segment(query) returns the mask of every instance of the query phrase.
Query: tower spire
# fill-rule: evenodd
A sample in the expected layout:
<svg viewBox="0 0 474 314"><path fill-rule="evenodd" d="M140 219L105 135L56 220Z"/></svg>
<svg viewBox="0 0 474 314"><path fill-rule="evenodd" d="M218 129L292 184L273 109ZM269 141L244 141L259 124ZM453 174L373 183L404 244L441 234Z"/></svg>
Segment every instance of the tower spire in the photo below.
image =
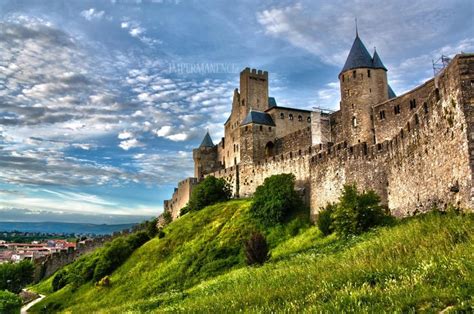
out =
<svg viewBox="0 0 474 314"><path fill-rule="evenodd" d="M357 18L356 16L355 21L356 33L356 37L359 37L358 32L358 27Z"/></svg>

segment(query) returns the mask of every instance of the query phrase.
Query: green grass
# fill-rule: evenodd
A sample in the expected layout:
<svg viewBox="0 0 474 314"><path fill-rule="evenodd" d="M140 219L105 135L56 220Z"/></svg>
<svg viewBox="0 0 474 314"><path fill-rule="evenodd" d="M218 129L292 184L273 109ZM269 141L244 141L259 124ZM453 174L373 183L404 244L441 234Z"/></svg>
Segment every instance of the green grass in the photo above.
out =
<svg viewBox="0 0 474 314"><path fill-rule="evenodd" d="M252 229L257 228L248 216L249 200L242 200L213 205L197 213L189 213L169 226L163 239L153 239L137 250L111 277L111 287L95 287L91 282L74 290L69 286L51 294L33 309L37 311L46 306L49 312L82 313L205 312L316 312L435 312L448 308L471 311L474 303L474 215L453 215L431 214L403 220L393 226L380 228L360 236L342 240L334 236L323 237L316 228L294 220L283 227L275 227L264 231L270 243L272 259L262 267L248 267L243 263L242 242ZM47 286L46 281L36 287Z"/></svg>

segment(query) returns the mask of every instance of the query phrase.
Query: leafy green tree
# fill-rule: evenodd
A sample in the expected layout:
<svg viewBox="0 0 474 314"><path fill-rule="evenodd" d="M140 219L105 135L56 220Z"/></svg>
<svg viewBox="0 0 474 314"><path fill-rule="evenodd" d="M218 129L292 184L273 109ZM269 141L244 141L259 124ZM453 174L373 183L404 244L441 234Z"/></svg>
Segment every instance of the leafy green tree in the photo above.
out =
<svg viewBox="0 0 474 314"><path fill-rule="evenodd" d="M342 194L339 199L339 203L335 207L333 213L331 214L332 222L331 226L336 233L342 236L356 235L366 231L375 226L383 224L387 221L388 217L380 203L380 197L372 190L365 192L359 193L355 185L345 185Z"/></svg>
<svg viewBox="0 0 474 314"><path fill-rule="evenodd" d="M228 183L224 179L220 178L218 179L213 176L208 176L194 188L188 204L189 210L196 211L200 210L205 207L216 203L228 200L231 196L231 189Z"/></svg>
<svg viewBox="0 0 474 314"><path fill-rule="evenodd" d="M18 263L6 263L0 264L0 290L8 290L14 293L19 293L23 287L32 282L34 273L34 266L30 261L24 260Z"/></svg>
<svg viewBox="0 0 474 314"><path fill-rule="evenodd" d="M20 311L22 303L20 298L15 294L11 292L7 291L0 291L0 313L7 314L13 314L20 313Z"/></svg>
<svg viewBox="0 0 474 314"><path fill-rule="evenodd" d="M266 178L263 184L257 188L253 198L254 200L251 206L251 214L263 224L269 226L283 222L286 217L292 212L302 207L302 201L295 189L295 176L292 174L280 174Z"/></svg>

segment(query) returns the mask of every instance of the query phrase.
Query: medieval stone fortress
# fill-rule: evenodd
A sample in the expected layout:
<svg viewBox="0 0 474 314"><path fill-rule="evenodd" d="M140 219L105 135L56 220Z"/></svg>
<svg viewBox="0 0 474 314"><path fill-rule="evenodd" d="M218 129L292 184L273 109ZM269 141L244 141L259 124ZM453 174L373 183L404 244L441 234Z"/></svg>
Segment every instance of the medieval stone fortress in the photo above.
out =
<svg viewBox="0 0 474 314"><path fill-rule="evenodd" d="M386 68L376 51L371 56L357 34L347 59L339 75L341 99L339 111L333 112L318 110L311 111L278 106L276 100L269 96L268 72L246 68L240 74L240 88L234 91L231 114L225 124L225 137L215 146L208 132L199 147L193 150L195 177L180 181L171 199L164 202L164 208L176 220L180 211L187 203L193 188L203 178L210 175L225 179L232 187L234 197L249 197L266 178L274 174L293 173L296 178L296 184L311 210L312 218L316 217L320 209L328 203L336 201L344 184L356 184L360 190L375 190L394 216L406 216L436 208L442 209L451 205L467 209L473 208L474 192L473 176L474 168L474 54L461 53L455 56L445 68L425 83L402 95L396 96L388 84Z"/></svg>

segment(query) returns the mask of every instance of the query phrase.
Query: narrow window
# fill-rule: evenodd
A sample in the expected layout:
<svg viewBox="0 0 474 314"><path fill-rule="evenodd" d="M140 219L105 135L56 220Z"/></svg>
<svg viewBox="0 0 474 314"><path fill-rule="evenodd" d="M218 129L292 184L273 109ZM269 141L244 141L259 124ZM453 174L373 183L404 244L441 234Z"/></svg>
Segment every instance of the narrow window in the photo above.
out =
<svg viewBox="0 0 474 314"><path fill-rule="evenodd" d="M311 121L311 117L308 117L307 120L308 123L312 122Z"/></svg>
<svg viewBox="0 0 474 314"><path fill-rule="evenodd" d="M355 129L357 126L357 121L356 117L353 117L352 120L352 124Z"/></svg>
<svg viewBox="0 0 474 314"><path fill-rule="evenodd" d="M419 125L419 118L418 114L415 114L415 125Z"/></svg>
<svg viewBox="0 0 474 314"><path fill-rule="evenodd" d="M299 122L303 121L303 118L300 114L298 117L298 121L301 121Z"/></svg>
<svg viewBox="0 0 474 314"><path fill-rule="evenodd" d="M293 120L293 115L291 114L289 114L289 120Z"/></svg>
<svg viewBox="0 0 474 314"><path fill-rule="evenodd" d="M259 127L260 131L263 131L263 126L261 124Z"/></svg>
<svg viewBox="0 0 474 314"><path fill-rule="evenodd" d="M344 82L344 75L342 75L342 82Z"/></svg>
<svg viewBox="0 0 474 314"><path fill-rule="evenodd" d="M245 106L245 99L243 99L242 102L242 106Z"/></svg>
<svg viewBox="0 0 474 314"><path fill-rule="evenodd" d="M245 126L245 131L248 131L248 126Z"/></svg>
<svg viewBox="0 0 474 314"><path fill-rule="evenodd" d="M267 128L269 129L270 132L272 129L272 127Z"/></svg>
<svg viewBox="0 0 474 314"><path fill-rule="evenodd" d="M397 115L401 113L400 105L396 105L395 107L394 105L394 111L395 115Z"/></svg>
<svg viewBox="0 0 474 314"><path fill-rule="evenodd" d="M356 71L355 70L351 73L353 74L353 78L356 78Z"/></svg>
<svg viewBox="0 0 474 314"><path fill-rule="evenodd" d="M284 119L284 113L280 113L280 118L283 119Z"/></svg>
<svg viewBox="0 0 474 314"><path fill-rule="evenodd" d="M371 71L369 68L367 71L367 75L370 79L371 75Z"/></svg>
<svg viewBox="0 0 474 314"><path fill-rule="evenodd" d="M385 112L386 111L382 110L379 112L380 120L384 120L385 118Z"/></svg>
<svg viewBox="0 0 474 314"><path fill-rule="evenodd" d="M428 104L425 102L423 106L424 108L424 112L425 114L429 112Z"/></svg>

